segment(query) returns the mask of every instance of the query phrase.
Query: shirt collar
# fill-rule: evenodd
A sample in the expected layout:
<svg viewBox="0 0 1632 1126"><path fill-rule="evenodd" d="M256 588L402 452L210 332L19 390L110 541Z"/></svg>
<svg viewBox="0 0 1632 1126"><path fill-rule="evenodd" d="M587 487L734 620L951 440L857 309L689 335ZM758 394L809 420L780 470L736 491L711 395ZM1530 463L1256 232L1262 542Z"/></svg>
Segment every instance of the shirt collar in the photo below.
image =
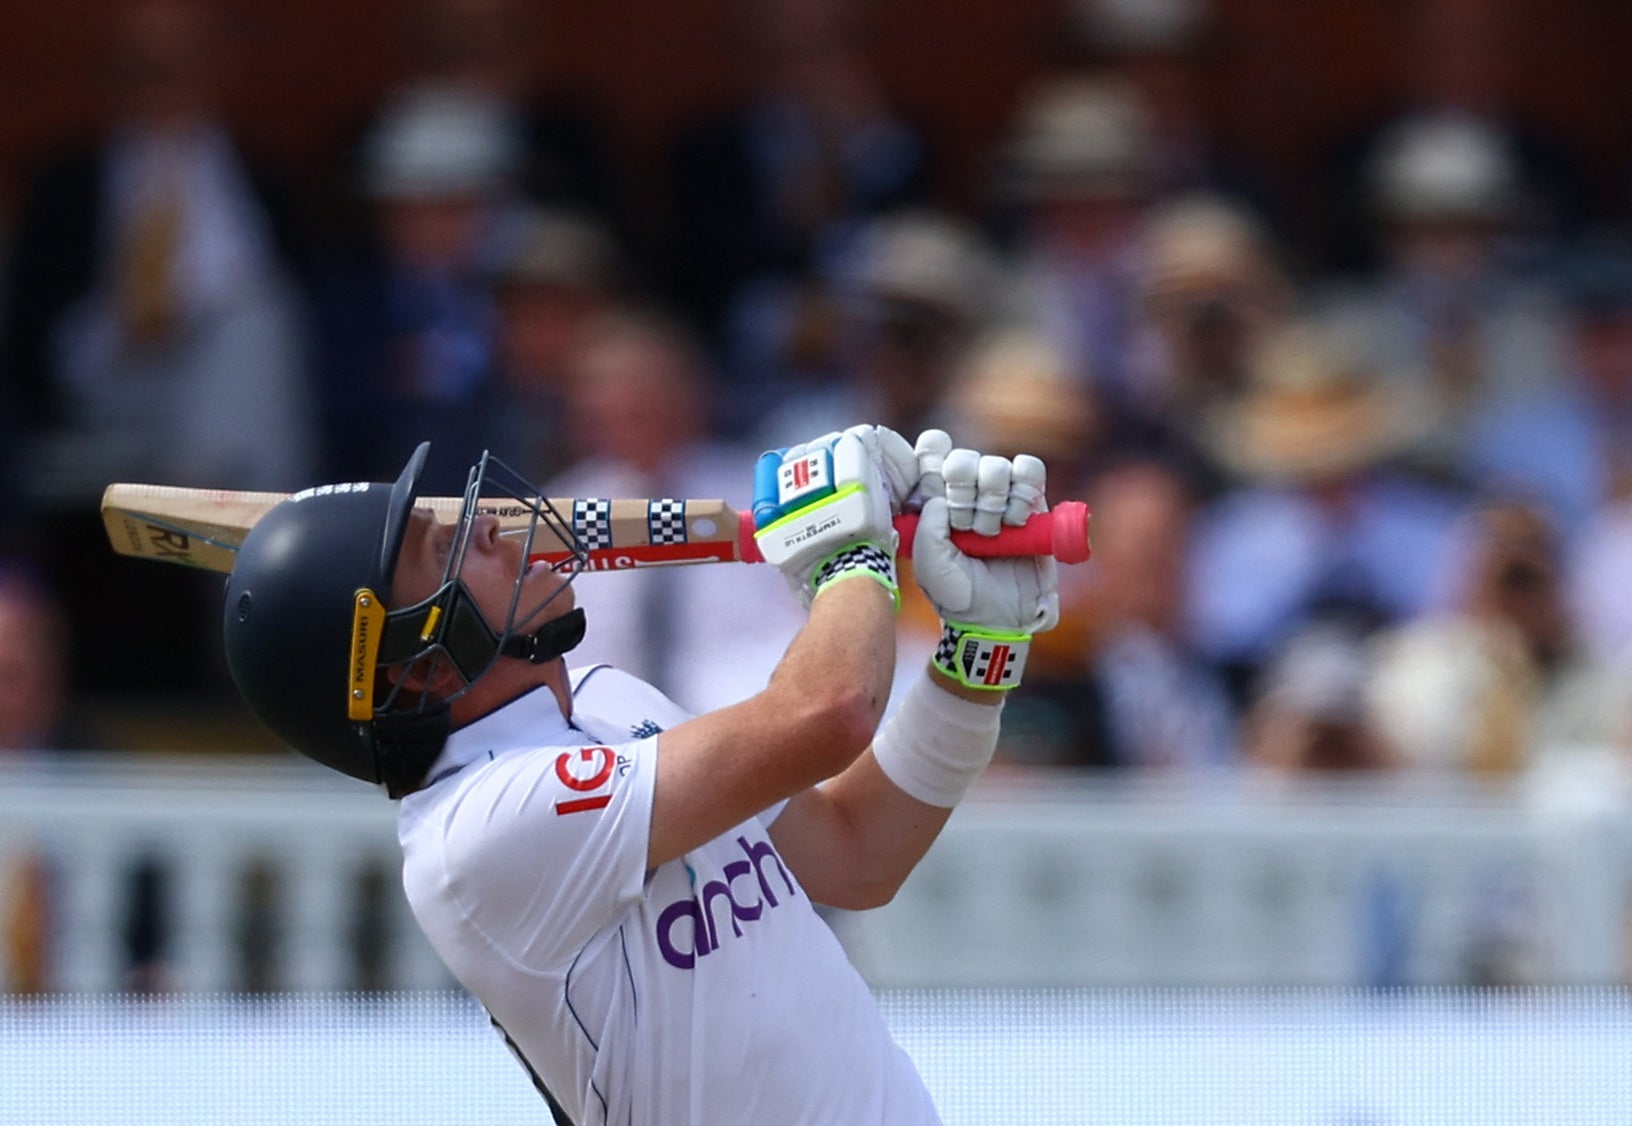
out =
<svg viewBox="0 0 1632 1126"><path fill-rule="evenodd" d="M515 748L573 743L576 732L562 714L556 697L548 686L541 685L449 734L442 750L426 774L433 782L472 763Z"/></svg>

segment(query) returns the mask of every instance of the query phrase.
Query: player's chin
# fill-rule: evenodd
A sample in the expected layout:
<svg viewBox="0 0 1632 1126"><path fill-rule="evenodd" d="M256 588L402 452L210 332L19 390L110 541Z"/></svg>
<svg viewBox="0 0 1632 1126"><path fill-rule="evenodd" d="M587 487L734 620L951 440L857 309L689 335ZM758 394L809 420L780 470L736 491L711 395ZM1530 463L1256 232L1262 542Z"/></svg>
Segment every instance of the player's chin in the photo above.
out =
<svg viewBox="0 0 1632 1126"><path fill-rule="evenodd" d="M516 604L523 608L532 607L525 624L529 628L535 627L550 619L563 615L575 607L575 592L567 581L545 562L534 562L527 567L521 577L521 592Z"/></svg>

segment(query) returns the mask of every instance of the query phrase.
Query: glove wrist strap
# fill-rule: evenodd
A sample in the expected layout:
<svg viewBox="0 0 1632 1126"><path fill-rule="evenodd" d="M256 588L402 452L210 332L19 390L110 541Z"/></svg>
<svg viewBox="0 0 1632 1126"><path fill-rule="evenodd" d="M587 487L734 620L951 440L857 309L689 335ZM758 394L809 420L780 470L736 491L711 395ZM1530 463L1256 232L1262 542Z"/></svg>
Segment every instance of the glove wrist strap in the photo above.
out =
<svg viewBox="0 0 1632 1126"><path fill-rule="evenodd" d="M996 630L981 626L945 621L941 638L932 659L934 665L957 682L973 689L1006 692L1018 686L1024 673L1032 636L1021 632Z"/></svg>
<svg viewBox="0 0 1632 1126"><path fill-rule="evenodd" d="M877 582L890 592L895 608L899 610L900 598L895 559L892 553L872 542L858 542L841 549L817 565L812 572L808 585L812 597L827 585L847 578L866 577Z"/></svg>

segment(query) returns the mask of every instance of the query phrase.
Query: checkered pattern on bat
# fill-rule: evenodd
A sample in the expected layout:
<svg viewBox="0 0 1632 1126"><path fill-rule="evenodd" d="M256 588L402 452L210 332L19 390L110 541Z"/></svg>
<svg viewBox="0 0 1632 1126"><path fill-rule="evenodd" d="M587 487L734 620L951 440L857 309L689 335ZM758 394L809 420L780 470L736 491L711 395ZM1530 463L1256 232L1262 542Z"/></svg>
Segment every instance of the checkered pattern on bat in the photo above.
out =
<svg viewBox="0 0 1632 1126"><path fill-rule="evenodd" d="M578 498L574 500L572 518L574 531L587 550L605 549L614 546L611 530L611 500L603 498Z"/></svg>
<svg viewBox="0 0 1632 1126"><path fill-rule="evenodd" d="M688 531L685 516L685 500L663 498L649 500L647 517L649 542L653 544L676 544L688 542Z"/></svg>

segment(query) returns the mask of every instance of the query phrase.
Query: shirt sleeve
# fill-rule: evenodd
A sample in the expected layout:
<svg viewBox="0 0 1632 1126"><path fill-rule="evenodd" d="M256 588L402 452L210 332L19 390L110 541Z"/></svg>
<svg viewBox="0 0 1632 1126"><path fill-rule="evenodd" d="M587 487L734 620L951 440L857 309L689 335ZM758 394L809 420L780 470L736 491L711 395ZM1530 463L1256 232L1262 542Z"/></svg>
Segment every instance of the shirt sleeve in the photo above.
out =
<svg viewBox="0 0 1632 1126"><path fill-rule="evenodd" d="M571 957L624 906L643 895L654 787L656 739L650 738L627 744L545 748L506 755L481 770L461 792L449 814L444 838L449 895L470 922L493 944L527 965L545 966Z"/></svg>

